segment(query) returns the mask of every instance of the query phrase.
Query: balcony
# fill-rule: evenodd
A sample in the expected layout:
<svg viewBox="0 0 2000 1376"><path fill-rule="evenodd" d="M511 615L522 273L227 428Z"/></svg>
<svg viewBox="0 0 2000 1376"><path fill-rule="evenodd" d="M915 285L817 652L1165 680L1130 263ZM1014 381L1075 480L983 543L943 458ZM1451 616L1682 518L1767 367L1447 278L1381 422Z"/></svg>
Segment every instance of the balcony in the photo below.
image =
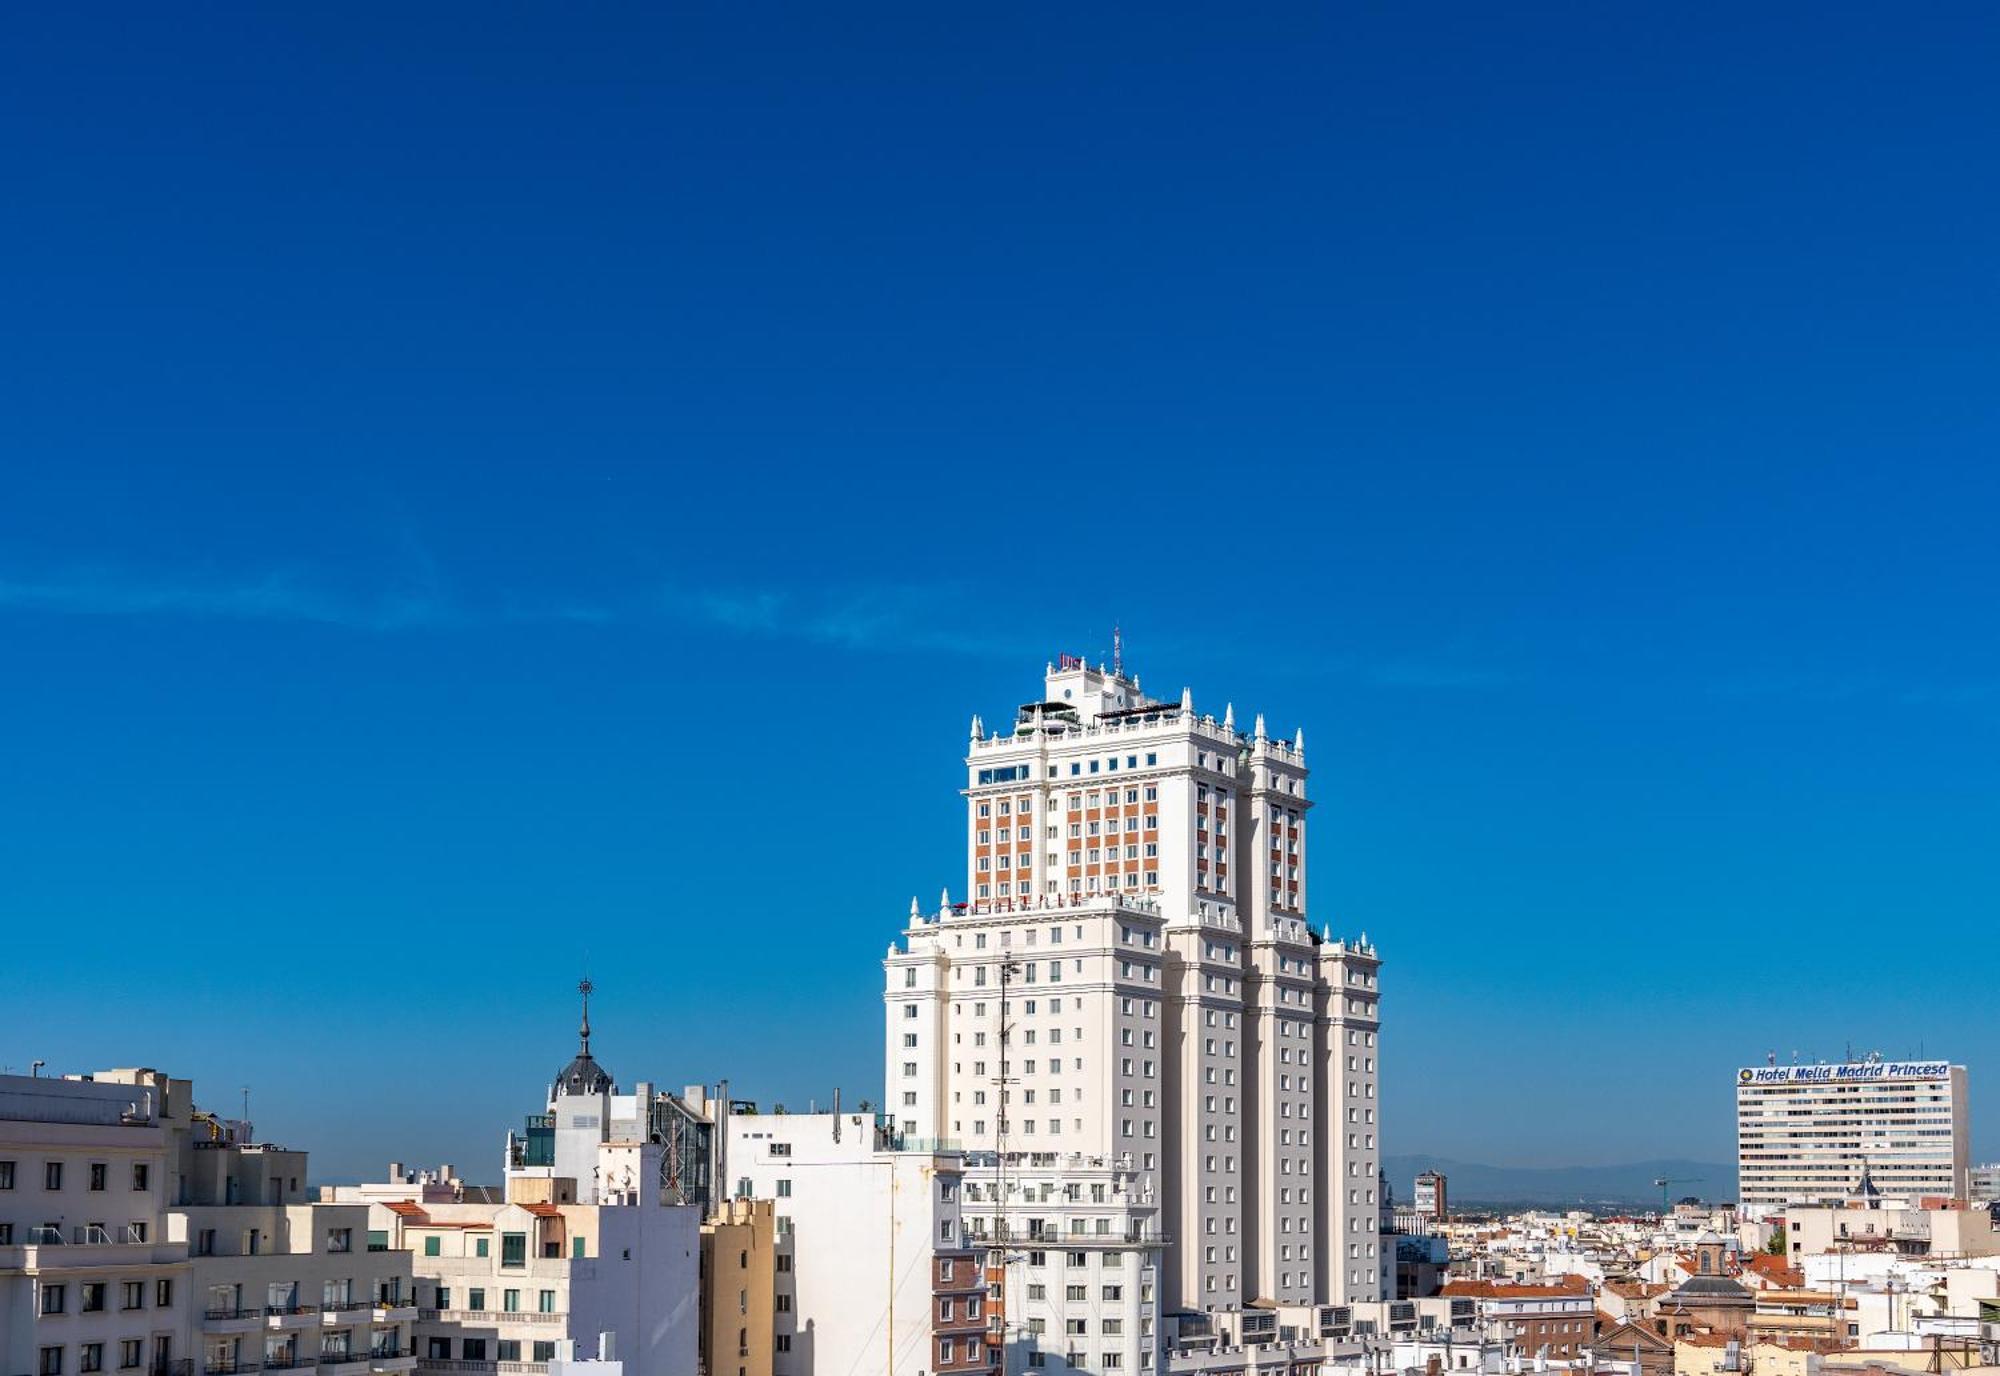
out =
<svg viewBox="0 0 2000 1376"><path fill-rule="evenodd" d="M329 1326L336 1326L346 1321L344 1315L373 1307L371 1301L365 1300L349 1299L323 1302L320 1307L324 1322Z"/></svg>
<svg viewBox="0 0 2000 1376"><path fill-rule="evenodd" d="M204 1310L201 1319L201 1329L213 1333L249 1333L261 1327L264 1321L263 1310L256 1308L218 1306Z"/></svg>
<svg viewBox="0 0 2000 1376"><path fill-rule="evenodd" d="M266 1372L304 1369L315 1367L318 1363L318 1356L311 1354L285 1354L276 1356L267 1355L263 1363L263 1368Z"/></svg>
<svg viewBox="0 0 2000 1376"><path fill-rule="evenodd" d="M538 1311L480 1310L454 1309L450 1310L420 1309L417 1316L420 1321L429 1322L441 1321L455 1323L495 1324L560 1325L566 1322L567 1315L559 1313L547 1313Z"/></svg>
<svg viewBox="0 0 2000 1376"><path fill-rule="evenodd" d="M261 1369L256 1361L243 1361L233 1358L221 1358L204 1361L202 1369L204 1376L244 1376L248 1373L255 1373Z"/></svg>
<svg viewBox="0 0 2000 1376"><path fill-rule="evenodd" d="M379 1323L415 1321L418 1313L414 1300L390 1299L375 1301L371 1306L371 1321Z"/></svg>
<svg viewBox="0 0 2000 1376"><path fill-rule="evenodd" d="M301 1329L318 1326L319 1309L316 1305L266 1305L263 1311L268 1327L273 1330Z"/></svg>

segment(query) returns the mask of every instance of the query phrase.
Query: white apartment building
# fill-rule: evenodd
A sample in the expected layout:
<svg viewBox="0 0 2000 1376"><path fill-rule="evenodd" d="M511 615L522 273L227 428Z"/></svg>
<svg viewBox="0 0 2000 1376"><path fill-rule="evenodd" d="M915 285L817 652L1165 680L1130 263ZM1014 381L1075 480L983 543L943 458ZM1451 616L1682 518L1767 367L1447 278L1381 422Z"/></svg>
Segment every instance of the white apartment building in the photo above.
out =
<svg viewBox="0 0 2000 1376"><path fill-rule="evenodd" d="M698 1361L700 1208L682 1201L681 1161L672 1143L656 1138L646 1109L655 1099L643 1082L637 1095L623 1095L591 1054L586 1002L579 1052L553 1079L545 1113L531 1118L524 1133L508 1133L504 1188L495 1194L447 1180L417 1177L329 1189L332 1198L366 1209L371 1240L404 1258L413 1278L416 1366L421 1372L489 1373L495 1376L691 1376Z"/></svg>
<svg viewBox="0 0 2000 1376"><path fill-rule="evenodd" d="M0 1369L15 1376L90 1376L98 1372L138 1376L187 1376L190 1339L187 1247L169 1239L167 1208L171 1178L162 1093L157 1088L30 1076L0 1076Z"/></svg>
<svg viewBox="0 0 2000 1376"><path fill-rule="evenodd" d="M919 1147L902 1151L872 1113L734 1114L727 1119L727 1158L736 1196L775 1201L775 1376L840 1376L865 1371L928 1373L991 1372L996 1355L988 1341L987 1295L964 1227L962 1165L959 1155Z"/></svg>
<svg viewBox="0 0 2000 1376"><path fill-rule="evenodd" d="M1008 1376L1023 1372L1069 1370L1152 1372L1159 1368L1164 1336L1159 1299L1159 1265L1163 1249L1156 1200L1129 1160L1040 1152L1011 1153L1004 1164L991 1154L969 1159L965 1187L965 1223L969 1239L995 1264L989 1274L999 1277L1000 1327Z"/></svg>
<svg viewBox="0 0 2000 1376"><path fill-rule="evenodd" d="M905 1137L945 1140L1009 1160L1024 1152L1129 1160L1141 1187L1156 1199L1165 1243L1160 1300L1170 1310L1379 1297L1378 959L1372 946L1313 931L1307 920L1306 818L1309 806L1303 736L1271 737L1261 716L1243 733L1233 713L1198 715L1188 692L1172 703L1145 696L1137 677L1067 658L1047 668L1041 699L1018 708L1010 733L988 733L974 717L967 763L967 901L924 915L915 903L902 942L886 957L886 1104Z"/></svg>
<svg viewBox="0 0 2000 1376"><path fill-rule="evenodd" d="M1791 1204L1847 1199L1865 1170L1882 1196L1913 1201L1928 1196L1965 1198L1969 1182L1967 1068L1944 1061L1900 1062L1872 1059L1850 1064L1743 1067L1736 1072L1740 1204L1744 1216L1761 1220Z"/></svg>

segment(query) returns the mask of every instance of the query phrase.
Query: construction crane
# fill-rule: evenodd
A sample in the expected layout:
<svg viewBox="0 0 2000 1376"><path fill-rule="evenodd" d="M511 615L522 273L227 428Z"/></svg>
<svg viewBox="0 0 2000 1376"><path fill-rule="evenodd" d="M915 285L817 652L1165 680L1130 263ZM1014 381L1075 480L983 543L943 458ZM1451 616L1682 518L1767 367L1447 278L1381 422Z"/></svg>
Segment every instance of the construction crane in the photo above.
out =
<svg viewBox="0 0 2000 1376"><path fill-rule="evenodd" d="M1676 1185L1700 1182L1704 1179L1699 1177L1687 1178L1676 1178L1658 1177L1651 1182L1662 1190L1662 1215L1670 1214L1672 1206L1670 1195L1671 1188Z"/></svg>

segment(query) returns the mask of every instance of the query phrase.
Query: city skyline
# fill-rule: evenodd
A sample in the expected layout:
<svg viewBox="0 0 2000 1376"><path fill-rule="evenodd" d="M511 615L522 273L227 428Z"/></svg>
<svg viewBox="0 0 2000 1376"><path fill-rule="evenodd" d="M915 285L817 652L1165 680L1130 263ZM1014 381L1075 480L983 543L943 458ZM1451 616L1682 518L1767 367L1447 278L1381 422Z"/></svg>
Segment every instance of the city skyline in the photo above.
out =
<svg viewBox="0 0 2000 1376"><path fill-rule="evenodd" d="M0 52L15 214L0 224L10 329L0 333L0 908L16 983L0 1008L0 1064L68 1071L151 1061L305 1146L331 1176L376 1174L381 1140L482 1173L504 1126L568 1053L575 979L597 979L607 1062L667 1085L723 1078L764 1102L880 1096L880 959L910 904L964 884L960 746L971 715L1006 722L1052 656L1110 657L1113 625L1150 690L1308 736L1316 790L1314 918L1385 953L1384 1149L1506 1165L1734 1157L1730 1072L1764 1059L1943 1056L1969 1067L1974 1158L2000 1158L2000 1116L1983 1091L2000 1026L1928 982L1982 947L2000 887L2000 715L1993 243L2000 200L1989 164L1991 9L1758 11L1374 10L1295 4L1262 11L949 12L914 5L611 12L12 12Z"/></svg>

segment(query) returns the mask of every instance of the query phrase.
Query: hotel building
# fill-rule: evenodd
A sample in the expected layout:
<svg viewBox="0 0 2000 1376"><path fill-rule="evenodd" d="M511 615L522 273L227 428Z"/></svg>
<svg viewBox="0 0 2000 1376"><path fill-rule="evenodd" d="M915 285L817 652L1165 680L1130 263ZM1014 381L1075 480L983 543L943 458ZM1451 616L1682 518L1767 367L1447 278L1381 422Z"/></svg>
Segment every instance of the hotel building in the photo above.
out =
<svg viewBox="0 0 2000 1376"><path fill-rule="evenodd" d="M1813 1204L1850 1198L1865 1172L1880 1195L1914 1202L1923 1197L1965 1198L1969 1183L1967 1068L1943 1061L1897 1062L1872 1059L1858 1064L1744 1067L1736 1072L1740 1204L1747 1217L1760 1218L1782 1212L1787 1204Z"/></svg>
<svg viewBox="0 0 2000 1376"><path fill-rule="evenodd" d="M906 1138L950 1141L968 1152L968 1180L1012 1238L1041 1220L1004 1182L1076 1160L1117 1176L1117 1231L1132 1230L1130 1277L1158 1262L1160 1311L1238 1308L1249 1301L1351 1303L1379 1298L1378 957L1367 941L1337 941L1308 923L1307 780L1303 734L1272 736L1260 714L1245 733L1232 712L1198 714L1188 691L1172 702L1147 696L1137 676L1064 657L1002 735L973 718L966 763L966 900L912 916L886 960L886 1110ZM1036 1282L1009 1268L1009 1326L1022 1317L1015 1291Z"/></svg>

